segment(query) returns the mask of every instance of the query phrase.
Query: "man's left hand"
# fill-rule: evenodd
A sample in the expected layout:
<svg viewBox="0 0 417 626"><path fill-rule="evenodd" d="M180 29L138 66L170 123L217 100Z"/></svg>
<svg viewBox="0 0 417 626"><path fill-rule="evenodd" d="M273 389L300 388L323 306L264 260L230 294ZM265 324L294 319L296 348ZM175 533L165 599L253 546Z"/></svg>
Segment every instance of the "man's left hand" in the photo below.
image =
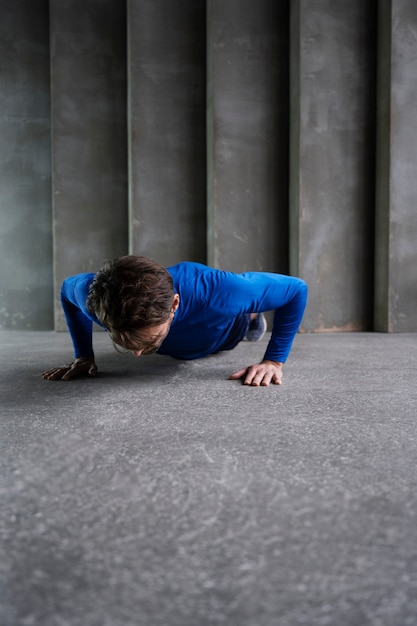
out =
<svg viewBox="0 0 417 626"><path fill-rule="evenodd" d="M233 374L228 378L231 380L235 380L242 379L243 385L258 386L268 386L270 383L279 385L282 383L283 369L283 363L268 360L264 360L260 363L244 368Z"/></svg>

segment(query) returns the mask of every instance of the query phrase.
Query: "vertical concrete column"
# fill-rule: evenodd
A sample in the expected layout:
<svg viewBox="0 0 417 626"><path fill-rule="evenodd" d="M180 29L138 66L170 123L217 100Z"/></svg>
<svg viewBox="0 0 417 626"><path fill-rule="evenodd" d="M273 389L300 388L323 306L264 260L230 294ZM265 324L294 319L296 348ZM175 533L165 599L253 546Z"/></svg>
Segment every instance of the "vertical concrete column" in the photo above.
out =
<svg viewBox="0 0 417 626"><path fill-rule="evenodd" d="M205 233L206 229L205 74L205 0L154 0L150 2L128 0L129 149L130 249L132 253L145 255L167 265L183 260L206 261Z"/></svg>
<svg viewBox="0 0 417 626"><path fill-rule="evenodd" d="M53 328L52 244L50 182L49 56L48 17L48 2L43 0L36 3L26 0L15 2L11 0L2 0L0 24L0 246L1 253L0 274L0 327L19 330L30 329L44 330Z"/></svg>
<svg viewBox="0 0 417 626"><path fill-rule="evenodd" d="M124 4L116 0L89 1L73 0L63 3L58 0L50 0L52 114L54 245L56 305L56 328L65 328L59 300L60 284L67 275L85 271L95 271L104 259L126 254L128 250L126 79L126 12Z"/></svg>
<svg viewBox="0 0 417 626"><path fill-rule="evenodd" d="M287 271L288 265L288 8L287 3L274 0L261 0L255 3L251 0L208 0L208 247L210 264L235 271L254 270Z"/></svg>
<svg viewBox="0 0 417 626"><path fill-rule="evenodd" d="M304 278L310 286L309 304L303 322L303 330L370 330L372 324L373 278L374 152L374 123L375 29L376 3L359 0L295 0L291 5L291 113L290 234L291 272Z"/></svg>
<svg viewBox="0 0 417 626"><path fill-rule="evenodd" d="M386 332L417 332L417 188L416 175L417 153L417 89L416 85L417 67L417 7L414 0L381 0L379 12L378 83L377 187L375 289L375 330Z"/></svg>

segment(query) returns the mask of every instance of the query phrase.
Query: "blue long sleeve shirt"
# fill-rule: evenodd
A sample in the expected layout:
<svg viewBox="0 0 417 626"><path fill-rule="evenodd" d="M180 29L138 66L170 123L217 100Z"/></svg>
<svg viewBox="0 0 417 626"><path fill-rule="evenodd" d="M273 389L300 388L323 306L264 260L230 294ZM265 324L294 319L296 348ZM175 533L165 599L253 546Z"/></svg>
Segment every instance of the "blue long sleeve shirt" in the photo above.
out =
<svg viewBox="0 0 417 626"><path fill-rule="evenodd" d="M173 279L175 292L180 295L180 303L169 332L157 352L181 359L193 359L205 357L220 350L227 340L236 319L241 314L274 311L274 322L270 340L263 359L281 362L286 361L303 316L307 300L307 285L303 280L285 275L262 272L247 272L239 274L211 268L195 262L183 262L167 268ZM96 274L84 273L67 278L62 285L61 300L74 347L75 358L93 356L92 333L93 322L99 324L99 320L86 309L86 301L89 288Z"/></svg>

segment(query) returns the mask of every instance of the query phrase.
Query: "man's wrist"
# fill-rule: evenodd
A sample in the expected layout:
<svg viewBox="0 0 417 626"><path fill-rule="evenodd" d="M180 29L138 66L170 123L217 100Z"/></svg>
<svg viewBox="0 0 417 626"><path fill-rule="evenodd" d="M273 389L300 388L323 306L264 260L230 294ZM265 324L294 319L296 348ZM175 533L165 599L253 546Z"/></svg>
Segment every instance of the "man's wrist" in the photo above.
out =
<svg viewBox="0 0 417 626"><path fill-rule="evenodd" d="M285 363L276 361L269 359L263 359L262 363L267 363L272 364L281 368L282 369Z"/></svg>

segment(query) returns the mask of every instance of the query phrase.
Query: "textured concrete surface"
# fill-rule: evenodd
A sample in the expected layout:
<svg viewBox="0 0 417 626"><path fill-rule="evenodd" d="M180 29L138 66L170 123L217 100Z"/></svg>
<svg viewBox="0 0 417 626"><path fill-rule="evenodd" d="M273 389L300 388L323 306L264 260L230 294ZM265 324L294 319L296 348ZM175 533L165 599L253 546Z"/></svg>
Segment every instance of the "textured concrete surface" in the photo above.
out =
<svg viewBox="0 0 417 626"><path fill-rule="evenodd" d="M0 238L1 261L0 266L0 328L8 329L45 330L53 328L52 241L50 118L50 110L48 1L44 0L34 3L29 0L23 0L17 3L12 0L0 0Z"/></svg>
<svg viewBox="0 0 417 626"><path fill-rule="evenodd" d="M132 252L155 258L156 253L161 264L171 265L185 259L206 262L206 6L205 0L175 0L152 0L152 2L128 0L128 60L129 134L130 248Z"/></svg>
<svg viewBox="0 0 417 626"><path fill-rule="evenodd" d="M415 378L417 367L417 335L351 334L299 334L286 369L283 387L250 388L226 379L232 371L259 359L266 345L241 343L235 351L189 363L156 356L139 359L115 353L105 334L97 332L95 342L100 375L96 379L49 383L39 376L42 370L65 361L70 352L68 335L43 332L20 334L4 331L0 333L1 350L0 491L0 623L4 626L321 626L414 626L417 622L417 396Z"/></svg>
<svg viewBox="0 0 417 626"><path fill-rule="evenodd" d="M410 105L415 102L416 95L414 82L417 71L416 43L417 39L417 16L416 5L413 0L383 0L379 3L378 104L378 119L376 188L377 192L376 235L375 330L391 332L417 331L417 291L415 287L415 260L417 233L417 189L413 164L417 161L417 121L416 108Z"/></svg>
<svg viewBox="0 0 417 626"><path fill-rule="evenodd" d="M415 278L417 225L415 167L417 156L415 79L417 58L417 14L415 0L261 0L175 0L70 0L0 0L0 328L28 330L65 329L65 323L59 301L59 287L64 276L100 267L102 260L130 252L148 255L163 263L194 259L237 271L261 269L299 274L310 286L309 306L304 319L304 329L417 331Z"/></svg>
<svg viewBox="0 0 417 626"><path fill-rule="evenodd" d="M288 163L289 107L288 103L289 19L289 3L265 0L255 5L252 0L225 2L221 0L210 0L207 4L207 146L208 264L232 271L265 270L288 272Z"/></svg>
<svg viewBox="0 0 417 626"><path fill-rule="evenodd" d="M98 269L104 259L125 255L128 249L128 199L126 91L127 87L126 68L126 4L115 0L87 2L80 0L65 2L50 0L51 72L52 174L55 304L55 328L59 330L67 329L59 297L62 280L69 275Z"/></svg>
<svg viewBox="0 0 417 626"><path fill-rule="evenodd" d="M295 0L291 5L291 104L290 229L291 273L301 276L311 287L312 296L302 324L305 330L372 331L373 285L374 159L376 28L376 2L357 0Z"/></svg>

